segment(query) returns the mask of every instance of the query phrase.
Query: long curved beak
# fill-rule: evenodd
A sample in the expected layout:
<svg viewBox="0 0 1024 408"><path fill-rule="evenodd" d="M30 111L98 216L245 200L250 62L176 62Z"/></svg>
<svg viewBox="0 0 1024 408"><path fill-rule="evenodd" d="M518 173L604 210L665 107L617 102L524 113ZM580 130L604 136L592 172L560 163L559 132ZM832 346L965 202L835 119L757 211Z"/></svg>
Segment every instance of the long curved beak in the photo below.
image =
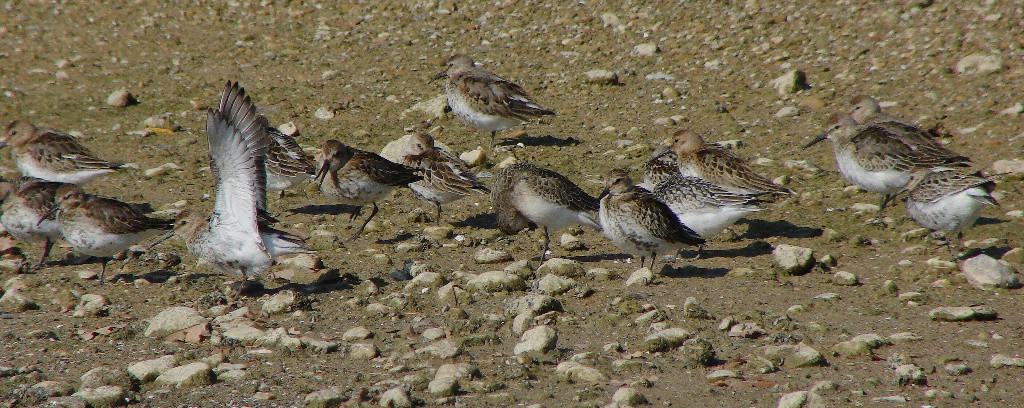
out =
<svg viewBox="0 0 1024 408"><path fill-rule="evenodd" d="M605 187L598 197L599 202L601 200L608 195L609 195L609 189Z"/></svg>
<svg viewBox="0 0 1024 408"><path fill-rule="evenodd" d="M823 134L819 136L813 140L803 147L803 149L806 149L818 143L827 139L828 133L823 133Z"/></svg>
<svg viewBox="0 0 1024 408"><path fill-rule="evenodd" d="M173 229L171 229L160 236L152 243L145 248L148 250L153 248L170 238L173 237L175 233Z"/></svg>
<svg viewBox="0 0 1024 408"><path fill-rule="evenodd" d="M447 77L447 71L442 71L431 78L428 82L429 83L433 83L433 82L443 78Z"/></svg>
<svg viewBox="0 0 1024 408"><path fill-rule="evenodd" d="M60 207L58 206L54 206L37 222L37 226L43 222L44 221L52 218L56 213L60 211Z"/></svg>

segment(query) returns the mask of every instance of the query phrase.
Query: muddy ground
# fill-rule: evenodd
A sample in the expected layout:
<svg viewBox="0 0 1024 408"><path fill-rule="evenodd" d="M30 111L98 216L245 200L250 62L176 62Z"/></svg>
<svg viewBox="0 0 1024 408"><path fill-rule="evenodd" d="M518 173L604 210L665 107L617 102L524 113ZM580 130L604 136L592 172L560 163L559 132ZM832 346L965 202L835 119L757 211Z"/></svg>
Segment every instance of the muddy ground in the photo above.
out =
<svg viewBox="0 0 1024 408"><path fill-rule="evenodd" d="M269 204L287 226L307 234L326 268L318 272L286 273L299 283L264 276L267 293L213 309L226 278L197 263L178 241L153 250L181 256L182 263L166 268L168 255L149 254L110 263L116 281L103 286L78 276L100 264L59 262L32 275L0 274L39 306L34 310L0 313L0 398L6 405L31 406L47 401L27 389L42 380L62 381L81 392L81 375L98 366L124 367L171 353L183 364L220 353L245 374L185 390L149 383L128 386L127 401L144 406L302 406L308 393L334 387L349 404L377 404L382 391L401 387L416 404L474 406L604 406L620 386L634 387L656 406L774 406L783 394L814 388L829 406L1015 406L1024 395L1023 367L991 367L992 356L1022 357L1023 317L1020 289L977 290L960 277L958 267L926 260L948 260L951 253L927 237L902 235L917 228L900 203L886 211L887 225L865 223L874 214L852 209L855 203L877 203L877 195L845 189L827 145L800 149L823 129L823 120L857 94L875 95L900 117L948 132L943 140L987 171L997 159L1019 159L1024 142L1020 113L1024 27L1019 2L803 2L782 6L769 2L432 2L283 2L171 3L142 0L119 6L81 2L6 2L0 14L0 121L22 119L76 132L101 156L138 166L88 184L89 191L164 208L181 200L209 209L213 183L207 167L204 108L215 104L225 80L239 80L273 124L295 122L302 145L315 148L330 137L374 151L410 131L425 129L458 152L474 149L488 140L448 114L439 118L406 109L443 92L443 84L427 82L451 53L468 52L485 68L517 81L557 115L504 132L501 144L478 170L485 172L511 155L556 169L597 195L602 174L615 167L639 167L655 142L686 126L713 140L741 140L737 155L762 160L757 170L773 178L783 176L798 196L777 202L712 242L701 260L674 259L649 285L623 286L637 265L594 230L576 231L585 249L553 248L552 255L611 272L573 277L578 287L557 297L563 310L536 320L558 331L553 351L514 356L519 337L504 306L528 292L517 290L441 300L436 289L410 290L392 274L411 258L464 288L470 275L505 268L473 262L481 248L503 249L519 261L537 256L537 234L504 237L495 230L488 197L474 197L446 206L445 221L455 236L432 241L420 238L433 212L404 189L381 203L381 212L364 237L343 247L336 242L353 231L344 209L306 185ZM208 317L247 305L256 328L339 342L341 350L326 354L269 344L226 341L218 324L198 343L145 338L146 320L172 306L191 306ZM1023 245L1021 179L1001 178L997 193L1002 206L989 209L964 239L995 258ZM651 352L644 338L663 328L683 328L713 347L711 365L693 364L686 348ZM778 274L771 251L779 243L811 248L818 260L831 256L837 263L798 277ZM480 375L450 398L430 394L427 383L443 363L473 363ZM801 343L820 351L826 363L808 367L765 364L766 347ZM851 358L836 354L832 346L862 334L892 335L907 332L916 335ZM994 321L938 322L928 316L933 307L987 305L999 313ZM286 288L307 296L297 312L272 315L260 312L266 298ZM111 302L106 317L74 317L72 311L83 294L101 294ZM415 352L431 343L421 334L436 327L459 349L454 357ZM809 88L780 96L770 81L793 69L805 72ZM994 72L956 72L956 63L973 54L999 57ZM752 339L730 336L717 328L725 318L758 325L765 333ZM555 366L571 360L599 370L598 378L565 378ZM107 106L107 96L123 87L140 101L126 108ZM618 74L615 85L588 84L584 73L598 68ZM174 132L145 131L144 119L167 113ZM925 376L901 385L893 367L914 363ZM692 296L714 317L685 317L682 305ZM831 282L835 271L853 272L860 284L845 287ZM169 162L182 170L146 179L141 172ZM373 334L367 339L343 340L343 333L360 325ZM380 356L361 356L354 343L371 343ZM18 175L4 152L3 177ZM653 56L636 50L641 44L657 44ZM63 260L69 248L58 246L53 260ZM20 245L32 260L42 249ZM1020 253L1006 257L1021 270ZM965 363L971 372L947 366Z"/></svg>

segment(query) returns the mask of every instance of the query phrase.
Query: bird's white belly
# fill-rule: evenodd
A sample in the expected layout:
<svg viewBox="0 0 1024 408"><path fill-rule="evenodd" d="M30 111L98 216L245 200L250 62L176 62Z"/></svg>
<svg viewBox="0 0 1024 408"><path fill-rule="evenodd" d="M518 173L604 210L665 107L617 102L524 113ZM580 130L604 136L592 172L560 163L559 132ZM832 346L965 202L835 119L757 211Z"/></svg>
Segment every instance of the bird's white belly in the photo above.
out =
<svg viewBox="0 0 1024 408"><path fill-rule="evenodd" d="M515 207L527 218L539 226L546 227L551 231L557 231L578 224L583 224L598 228L598 223L591 215L584 212L579 212L571 210L563 206L553 203L539 196L531 194L525 194L519 201L515 203Z"/></svg>
<svg viewBox="0 0 1024 408"><path fill-rule="evenodd" d="M751 213L760 211L761 209L737 207L714 207L697 210L689 210L677 211L677 207L669 206L682 223L696 232L703 238L710 238L716 235L726 228L730 227L738 220Z"/></svg>
<svg viewBox="0 0 1024 408"><path fill-rule="evenodd" d="M48 237L52 239L59 239L61 236L58 224L56 220L52 219L40 221L42 215L36 212L20 206L12 206L4 212L0 219L7 232L18 240L29 242L41 241Z"/></svg>
<svg viewBox="0 0 1024 408"><path fill-rule="evenodd" d="M43 166L36 160L27 155L20 155L16 161L18 169L23 175L49 181L61 182L79 185L87 182L99 176L113 172L113 169L104 169L82 170L74 171L65 173L57 172L45 166Z"/></svg>
<svg viewBox="0 0 1024 408"><path fill-rule="evenodd" d="M383 185L369 180L362 177L354 178L345 178L340 174L338 176L343 178L337 183L325 182L322 186L321 191L328 197L335 199L344 204L359 206L367 205L379 200L394 189L394 186Z"/></svg>
<svg viewBox="0 0 1024 408"><path fill-rule="evenodd" d="M602 204L599 215L602 232L615 244L630 254L643 257L665 253L672 251L676 246L652 235L634 217L624 216L620 214L613 214Z"/></svg>
<svg viewBox="0 0 1024 408"><path fill-rule="evenodd" d="M885 170L887 171L870 171L859 165L854 157L852 152L839 152L836 158L839 170L846 180L865 190L877 193L888 194L895 192L902 188L909 181L910 173L905 171Z"/></svg>
<svg viewBox="0 0 1024 408"><path fill-rule="evenodd" d="M973 197L969 193L980 195L988 195L985 191L979 188L973 188L941 199L932 203L924 203L908 201L907 207L909 216L924 227L929 229L958 232L974 224L979 217L982 208L986 203Z"/></svg>
<svg viewBox="0 0 1024 408"><path fill-rule="evenodd" d="M61 225L61 231L64 238L76 251L92 256L101 257L110 257L127 249L132 245L146 238L156 235L158 231L154 230L133 234L111 234L96 228L76 223L72 225Z"/></svg>
<svg viewBox="0 0 1024 408"><path fill-rule="evenodd" d="M238 274L244 273L248 276L255 276L266 272L273 264L273 260L269 253L262 247L261 243L247 236L227 233L228 234L212 234L209 243L209 248L215 258L213 263L223 270Z"/></svg>
<svg viewBox="0 0 1024 408"><path fill-rule="evenodd" d="M487 131L500 131L522 123L518 119L489 115L480 111L463 95L459 92L452 90L448 90L447 93L449 105L455 115L475 128Z"/></svg>

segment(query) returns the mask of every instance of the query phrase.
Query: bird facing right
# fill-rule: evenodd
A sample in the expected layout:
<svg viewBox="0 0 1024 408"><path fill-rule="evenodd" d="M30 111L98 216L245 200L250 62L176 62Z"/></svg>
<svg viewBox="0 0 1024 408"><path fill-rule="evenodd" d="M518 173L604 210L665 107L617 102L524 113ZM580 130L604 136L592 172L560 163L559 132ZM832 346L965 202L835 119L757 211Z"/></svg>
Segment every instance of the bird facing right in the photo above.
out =
<svg viewBox="0 0 1024 408"><path fill-rule="evenodd" d="M446 90L449 105L455 115L474 128L491 132L490 146L493 146L496 133L537 117L554 115L555 112L540 107L526 91L517 84L485 70L476 67L473 59L464 54L457 54L448 59L445 70L434 77L431 81L447 77Z"/></svg>
<svg viewBox="0 0 1024 408"><path fill-rule="evenodd" d="M907 207L908 213L912 219L925 228L957 233L958 237L962 237L963 230L975 223L983 207L999 205L991 194L995 188L995 181L954 168L934 167L936 168L918 168L913 171L907 184L897 195L908 192Z"/></svg>
<svg viewBox="0 0 1024 408"><path fill-rule="evenodd" d="M618 246L629 253L640 257L642 267L647 256L651 258L652 272L658 255L677 251L686 246L696 246L704 244L705 240L695 231L683 224L667 205L656 198L652 193L641 187L635 185L627 170L617 169L612 171L605 177L605 188L600 200L600 221L603 233Z"/></svg>
<svg viewBox="0 0 1024 408"><path fill-rule="evenodd" d="M529 163L519 162L506 167L497 175L495 183L491 191L492 204L495 210L498 228L503 232L510 235L532 226L542 229L544 236L542 245L541 260L545 259L550 239L549 232L580 224L600 229L600 223L595 215L599 208L599 202L562 174Z"/></svg>
<svg viewBox="0 0 1024 408"><path fill-rule="evenodd" d="M415 196L421 200L433 203L436 207L436 222L441 223L441 209L442 205L462 198L472 194L489 194L491 190L478 180L476 176L465 162L447 150L435 145L433 137L424 133L415 134L410 140L406 153L403 157L404 165L422 170L423 180L417 181L409 185Z"/></svg>
<svg viewBox="0 0 1024 408"><path fill-rule="evenodd" d="M75 138L67 133L48 128L38 127L26 121L16 120L7 125L5 135L0 141L0 148L11 145L11 155L22 175L43 180L81 185L98 177L115 171L122 168L123 164L99 159Z"/></svg>
<svg viewBox="0 0 1024 408"><path fill-rule="evenodd" d="M323 194L344 204L352 205L357 207L350 219L354 220L361 212L362 207L368 204L372 205L371 213L352 235L349 242L359 237L366 226L378 212L377 201L387 195L394 189L423 179L421 170L387 160L375 153L350 147L337 140L332 139L326 141L323 146L323 159L319 170L314 179Z"/></svg>

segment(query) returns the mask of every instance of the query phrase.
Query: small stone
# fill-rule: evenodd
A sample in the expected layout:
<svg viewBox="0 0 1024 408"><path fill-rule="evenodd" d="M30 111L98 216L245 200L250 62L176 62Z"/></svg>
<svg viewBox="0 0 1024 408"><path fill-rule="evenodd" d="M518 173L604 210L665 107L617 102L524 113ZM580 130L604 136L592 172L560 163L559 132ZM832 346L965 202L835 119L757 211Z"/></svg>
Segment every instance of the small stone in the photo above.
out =
<svg viewBox="0 0 1024 408"><path fill-rule="evenodd" d="M929 315L932 320L950 322L994 320L998 317L998 313L992 308L985 306L972 306L970 307L939 307L930 311Z"/></svg>
<svg viewBox="0 0 1024 408"><path fill-rule="evenodd" d="M806 74L802 71L796 70L790 70L781 76L771 81L771 86L776 89L776 90L780 96L786 96L797 92L804 89L808 89L811 87L807 82Z"/></svg>
<svg viewBox="0 0 1024 408"><path fill-rule="evenodd" d="M474 261L478 264L490 264L507 262L511 262L513 259L511 255L504 251L487 248L483 248L474 253Z"/></svg>
<svg viewBox="0 0 1024 408"><path fill-rule="evenodd" d="M1020 102L1018 102L1013 105L999 112L1000 115L1009 116L1017 116L1024 112L1024 105Z"/></svg>
<svg viewBox="0 0 1024 408"><path fill-rule="evenodd" d="M96 317L107 316L108 310L109 302L105 296L96 294L85 294L80 299L79 303L74 310L72 316L75 317Z"/></svg>
<svg viewBox="0 0 1024 408"><path fill-rule="evenodd" d="M440 273L433 272L421 272L413 277L406 285L403 290L407 292L414 292L419 291L425 288L438 288L444 285L446 282Z"/></svg>
<svg viewBox="0 0 1024 408"><path fill-rule="evenodd" d="M597 369L577 362L567 361L558 364L555 370L556 374L571 382L601 382L609 379L602 372Z"/></svg>
<svg viewBox="0 0 1024 408"><path fill-rule="evenodd" d="M400 118L403 119L409 115L418 113L432 119L443 117L448 106L448 102L447 95L442 93L437 95L430 99L418 102L401 113Z"/></svg>
<svg viewBox="0 0 1024 408"><path fill-rule="evenodd" d="M650 268L644 267L634 271L626 281L625 284L626 287L633 286L644 286L648 285L654 281L654 275Z"/></svg>
<svg viewBox="0 0 1024 408"><path fill-rule="evenodd" d="M923 370L919 367L913 364L904 364L894 368L897 384L902 386L909 385L925 385L927 381Z"/></svg>
<svg viewBox="0 0 1024 408"><path fill-rule="evenodd" d="M103 386L95 388L82 388L72 396L80 397L88 406L97 408L104 407L110 407L126 405L126 392L124 388L116 386Z"/></svg>
<svg viewBox="0 0 1024 408"><path fill-rule="evenodd" d="M1024 159L1005 159L1001 160L998 160L993 163L992 168L993 172L998 174L1003 173L1018 175L1024 174Z"/></svg>
<svg viewBox="0 0 1024 408"><path fill-rule="evenodd" d="M27 392L30 395L41 398L50 398L70 395L74 391L74 387L69 383L62 381L43 381L30 386Z"/></svg>
<svg viewBox="0 0 1024 408"><path fill-rule="evenodd" d="M562 311L562 306L559 300L550 296L538 294L527 294L510 302L505 309L506 314L510 316L516 316L524 314L530 314L537 316L553 311Z"/></svg>
<svg viewBox="0 0 1024 408"><path fill-rule="evenodd" d="M1015 272L1014 268L1004 261L997 260L985 254L981 254L963 262L962 269L962 273L969 283L976 288L984 290L991 290L995 288L1015 288L1021 286Z"/></svg>
<svg viewBox="0 0 1024 408"><path fill-rule="evenodd" d="M777 408L824 408L826 405L824 398L814 392L808 391L798 391L785 394L778 400Z"/></svg>
<svg viewBox="0 0 1024 408"><path fill-rule="evenodd" d="M944 398L952 398L953 394L947 391L936 389L930 389L926 390L924 394L925 398L933 399Z"/></svg>
<svg viewBox="0 0 1024 408"><path fill-rule="evenodd" d="M379 355L379 351L377 347L370 343L357 343L349 346L349 358L357 360L369 360L375 358Z"/></svg>
<svg viewBox="0 0 1024 408"><path fill-rule="evenodd" d="M311 392L304 397L304 403L306 408L340 408L346 399L343 395L342 391L334 387L333 387Z"/></svg>
<svg viewBox="0 0 1024 408"><path fill-rule="evenodd" d="M706 376L707 379L712 382L721 381L732 379L742 379L741 375L735 371L731 370L722 369L713 371Z"/></svg>
<svg viewBox="0 0 1024 408"><path fill-rule="evenodd" d="M1024 368L1024 358L1015 358L1000 354L996 354L991 357L990 366L994 368L1011 367L1020 367Z"/></svg>
<svg viewBox="0 0 1024 408"><path fill-rule="evenodd" d="M459 156L460 159L465 162L468 166L475 167L481 165L485 162L486 156L484 149L481 147L476 148L476 149L463 152Z"/></svg>
<svg viewBox="0 0 1024 408"><path fill-rule="evenodd" d="M261 310L266 313L272 315L282 314L292 311L300 301L299 296L295 291L289 290L283 290L269 297L262 305Z"/></svg>
<svg viewBox="0 0 1024 408"><path fill-rule="evenodd" d="M919 341L923 339L922 337L911 332L900 332L888 336L887 340L893 343L899 343L908 342Z"/></svg>
<svg viewBox="0 0 1024 408"><path fill-rule="evenodd" d="M83 374L80 378L81 388L96 388L104 386L117 386L125 389L129 389L133 387L133 383L132 379L124 369L106 366L101 366L92 369Z"/></svg>
<svg viewBox="0 0 1024 408"><path fill-rule="evenodd" d="M768 333L755 323L740 323L732 326L727 334L729 337L746 338L757 338Z"/></svg>
<svg viewBox="0 0 1024 408"><path fill-rule="evenodd" d="M578 284L575 280L555 275L548 274L541 278L537 283L537 291L544 294L555 296L560 295L570 290Z"/></svg>
<svg viewBox="0 0 1024 408"><path fill-rule="evenodd" d="M591 70L584 73L584 82L589 84L606 85L612 85L617 84L619 80L618 75L614 72L602 69L594 69L596 70Z"/></svg>
<svg viewBox="0 0 1024 408"><path fill-rule="evenodd" d="M852 273L843 271L839 271L832 275L831 279L833 284L841 286L854 286L859 284L859 281L856 275Z"/></svg>
<svg viewBox="0 0 1024 408"><path fill-rule="evenodd" d="M957 269L957 263L937 258L931 258L925 261L925 263L932 268L937 270L944 271L951 271Z"/></svg>
<svg viewBox="0 0 1024 408"><path fill-rule="evenodd" d="M811 270L814 264L814 257L812 249L785 244L779 244L773 251L773 255L778 266L784 274L791 275L800 275L805 274Z"/></svg>
<svg viewBox="0 0 1024 408"><path fill-rule="evenodd" d="M578 278L585 275L585 271L582 265L577 261L561 258L553 258L548 260L537 269L536 273L539 275L550 274L572 278Z"/></svg>
<svg viewBox="0 0 1024 408"><path fill-rule="evenodd" d="M321 120L329 120L334 118L335 114L333 110L327 107L319 107L314 113L314 117Z"/></svg>
<svg viewBox="0 0 1024 408"><path fill-rule="evenodd" d="M577 251L586 249L586 246L583 242L578 236L567 233L563 233L560 237L559 244L562 248L571 251Z"/></svg>
<svg viewBox="0 0 1024 408"><path fill-rule="evenodd" d="M472 379L480 374L475 367L468 363L450 363L440 366L437 370L433 380L428 383L428 392L432 395L440 397L444 397L454 395L458 390L460 381Z"/></svg>
<svg viewBox="0 0 1024 408"><path fill-rule="evenodd" d="M368 329L362 326L358 326L347 330L343 333L342 338L343 341L350 341L365 340L373 337L373 333Z"/></svg>
<svg viewBox="0 0 1024 408"><path fill-rule="evenodd" d="M452 228L447 226L430 226L424 228L422 234L426 236L440 240L448 239L454 236L454 232Z"/></svg>
<svg viewBox="0 0 1024 408"><path fill-rule="evenodd" d="M524 290L526 289L525 282L518 276L502 271L491 271L479 274L467 281L466 286L468 289L482 292L510 292Z"/></svg>
<svg viewBox="0 0 1024 408"><path fill-rule="evenodd" d="M943 371L950 375L956 376L960 376L969 374L974 371L971 367L966 364L956 362L952 362L947 364L943 367Z"/></svg>
<svg viewBox="0 0 1024 408"><path fill-rule="evenodd" d="M149 320L149 324L145 330L144 335L151 338L160 338L172 333L184 330L206 322L206 319L199 314L199 312L192 308L179 306L165 309Z"/></svg>
<svg viewBox="0 0 1024 408"><path fill-rule="evenodd" d="M873 349L878 348L882 346L891 344L891 342L874 333L870 333L866 334L857 335L849 341L860 342L864 343Z"/></svg>
<svg viewBox="0 0 1024 408"><path fill-rule="evenodd" d="M684 300L683 311L684 317L694 319L713 320L716 318L702 306L695 297L688 297Z"/></svg>
<svg viewBox="0 0 1024 408"><path fill-rule="evenodd" d="M907 398L903 396L899 395L893 395L895 396L877 397L872 399L872 401L877 402L882 402L902 404L907 402Z"/></svg>
<svg viewBox="0 0 1024 408"><path fill-rule="evenodd" d="M142 382L147 382L152 381L157 378L160 374L169 369L174 367L177 363L177 358L173 355L169 355L158 358L138 362L130 365L127 370L130 375Z"/></svg>
<svg viewBox="0 0 1024 408"><path fill-rule="evenodd" d="M38 305L31 299L27 296L23 294L18 290L7 290L0 298L0 310L14 312L25 312L23 311L38 309Z"/></svg>
<svg viewBox="0 0 1024 408"><path fill-rule="evenodd" d="M797 116L799 113L799 109L795 107L791 106L787 106L778 110L775 114L775 118L781 118Z"/></svg>
<svg viewBox="0 0 1024 408"><path fill-rule="evenodd" d="M838 355L847 358L851 358L861 356L872 356L871 347L866 343L858 341L853 341L852 340L838 343L832 348L833 352Z"/></svg>
<svg viewBox="0 0 1024 408"><path fill-rule="evenodd" d="M416 351L417 354L428 354L438 358L445 359L452 358L462 353L462 349L460 345L449 339L443 339L430 344Z"/></svg>
<svg viewBox="0 0 1024 408"><path fill-rule="evenodd" d="M645 349L652 352L667 351L679 347L685 341L694 335L690 332L680 328L669 328L647 336L644 341Z"/></svg>
<svg viewBox="0 0 1024 408"><path fill-rule="evenodd" d="M381 394L378 399L379 401L379 406L386 408L409 408L413 407L413 403L406 391L400 387L396 387L388 390Z"/></svg>
<svg viewBox="0 0 1024 408"><path fill-rule="evenodd" d="M660 51L659 47L654 43L641 43L643 44L636 45L633 50L633 55L648 57L653 56Z"/></svg>
<svg viewBox="0 0 1024 408"><path fill-rule="evenodd" d="M149 128L172 129L173 130L181 128L171 120L173 113L162 113L153 115L143 120L140 124L144 127Z"/></svg>
<svg viewBox="0 0 1024 408"><path fill-rule="evenodd" d="M556 345L558 337L556 331L552 328L546 325L540 325L524 332L519 343L515 345L513 353L516 355L533 352L538 353L543 353L554 349Z"/></svg>
<svg viewBox="0 0 1024 408"><path fill-rule="evenodd" d="M222 338L233 340L246 345L254 343L266 337L266 332L258 328L250 326L238 326L229 328L222 333Z"/></svg>
<svg viewBox="0 0 1024 408"><path fill-rule="evenodd" d="M319 270L324 269L324 265L320 259L314 255L305 253L296 254L287 256L283 256L276 262L284 267L289 267L310 270Z"/></svg>
<svg viewBox="0 0 1024 408"><path fill-rule="evenodd" d="M213 373L210 367L206 363L200 362L195 362L188 364L172 368L165 371L158 376L155 381L156 385L168 386L172 386L179 389L183 389L201 386L209 385L213 383Z"/></svg>
<svg viewBox="0 0 1024 408"><path fill-rule="evenodd" d="M619 387L612 396L612 402L618 406L626 407L640 405L644 405L649 403L646 397L637 389L630 387Z"/></svg>
<svg viewBox="0 0 1024 408"><path fill-rule="evenodd" d="M152 178L162 176L169 173L173 171L178 171L182 170L180 166L174 163L166 163L156 167L148 169L143 172L144 177L148 178Z"/></svg>
<svg viewBox="0 0 1024 408"><path fill-rule="evenodd" d="M826 365L827 362L820 352L805 344L801 343L796 345L782 345L778 346L770 345L765 347L765 356L770 360L777 364L781 364L787 367L805 367Z"/></svg>
<svg viewBox="0 0 1024 408"><path fill-rule="evenodd" d="M996 55L978 54L971 54L959 60L954 67L954 72L961 74L983 74L998 71L1004 68L1003 62L1002 58Z"/></svg>
<svg viewBox="0 0 1024 408"><path fill-rule="evenodd" d="M125 88L121 88L112 92L106 99L106 104L110 106L119 107L126 107L138 103L137 99Z"/></svg>

